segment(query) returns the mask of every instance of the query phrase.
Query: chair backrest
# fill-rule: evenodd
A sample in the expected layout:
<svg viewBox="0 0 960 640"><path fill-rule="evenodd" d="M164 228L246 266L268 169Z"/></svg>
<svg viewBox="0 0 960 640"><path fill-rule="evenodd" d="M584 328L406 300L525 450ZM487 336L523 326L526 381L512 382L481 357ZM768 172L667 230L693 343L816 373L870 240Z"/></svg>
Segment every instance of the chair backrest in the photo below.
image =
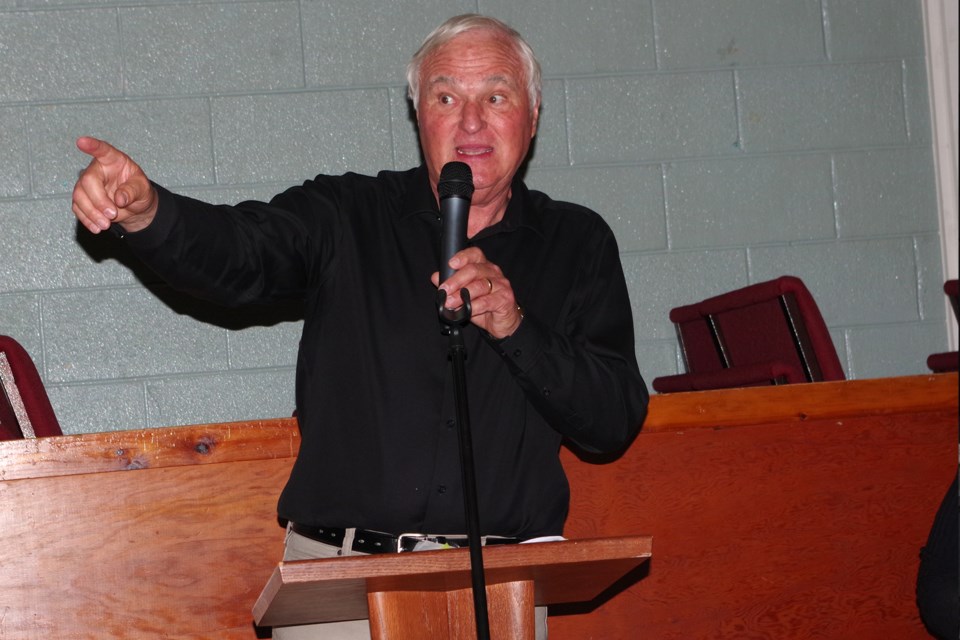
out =
<svg viewBox="0 0 960 640"><path fill-rule="evenodd" d="M960 285L956 279L946 281L943 287L944 292L948 297L951 303L956 319L960 319Z"/></svg>
<svg viewBox="0 0 960 640"><path fill-rule="evenodd" d="M8 336L0 335L0 440L14 439L61 435L62 431L37 370L30 356L17 341Z"/></svg>
<svg viewBox="0 0 960 640"><path fill-rule="evenodd" d="M745 372L777 371L775 382L790 382L843 380L845 375L828 330L815 301L803 282L794 276L782 276L777 279L752 285L671 310L670 318L676 327L688 374L717 374L713 379L717 382L727 370L738 370L738 376L730 371L728 386L745 386ZM771 384L770 380L756 379L754 384Z"/></svg>
<svg viewBox="0 0 960 640"><path fill-rule="evenodd" d="M670 318L674 322L678 340L686 363L687 371L694 371L700 373L719 371L729 366L724 360L721 347L715 337L715 332L708 319L703 317L692 308L688 307L681 307L671 311Z"/></svg>
<svg viewBox="0 0 960 640"><path fill-rule="evenodd" d="M932 372L939 373L955 371L960 370L960 354L957 350L948 352L935 353L928 356L927 361L927 366ZM960 319L960 289L957 278L945 282L943 289L951 304L955 318Z"/></svg>

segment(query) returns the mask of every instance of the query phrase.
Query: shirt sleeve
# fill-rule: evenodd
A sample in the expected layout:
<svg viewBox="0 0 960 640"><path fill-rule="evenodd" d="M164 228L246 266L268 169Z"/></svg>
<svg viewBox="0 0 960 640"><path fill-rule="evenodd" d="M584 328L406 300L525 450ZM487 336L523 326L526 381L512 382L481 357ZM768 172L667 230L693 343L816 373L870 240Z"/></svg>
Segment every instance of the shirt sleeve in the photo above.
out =
<svg viewBox="0 0 960 640"><path fill-rule="evenodd" d="M639 430L646 415L649 395L636 360L632 312L618 251L612 234L608 230L596 251L586 252L580 280L574 286L580 299L577 309L560 329L537 317L535 309L525 309L524 318L514 335L493 343L523 389L528 401L553 428L586 450L598 453L616 452L626 446Z"/></svg>
<svg viewBox="0 0 960 640"><path fill-rule="evenodd" d="M315 215L316 211L336 212L337 208L333 190L299 187L278 196L269 203L249 201L233 206L210 204L176 194L155 184L159 197L157 216L147 228L133 233L117 233L143 262L167 282L185 293L229 307L251 304L264 304L301 297L312 279L325 266L317 262L329 258L336 227L336 215ZM318 250L314 247L319 243L328 244Z"/></svg>

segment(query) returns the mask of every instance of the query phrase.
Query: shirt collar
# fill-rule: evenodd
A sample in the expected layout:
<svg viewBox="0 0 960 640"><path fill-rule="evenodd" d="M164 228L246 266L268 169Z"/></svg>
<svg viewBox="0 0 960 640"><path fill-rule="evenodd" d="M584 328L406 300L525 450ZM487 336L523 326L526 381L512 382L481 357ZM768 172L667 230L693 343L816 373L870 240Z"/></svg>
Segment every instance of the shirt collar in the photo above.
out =
<svg viewBox="0 0 960 640"><path fill-rule="evenodd" d="M436 217L439 217L439 208L435 197L430 187L428 173L425 165L421 166L407 173L407 183L405 187L400 217L402 219L406 219L412 216L428 213Z"/></svg>
<svg viewBox="0 0 960 640"><path fill-rule="evenodd" d="M511 188L512 195L503 218L497 223L483 230L470 240L473 241L501 233L507 233L523 228L528 228L543 236L543 212L533 207L529 190L519 176L515 176ZM426 213L439 218L439 207L430 185L426 167L422 165L408 174L408 181L401 211L401 220Z"/></svg>

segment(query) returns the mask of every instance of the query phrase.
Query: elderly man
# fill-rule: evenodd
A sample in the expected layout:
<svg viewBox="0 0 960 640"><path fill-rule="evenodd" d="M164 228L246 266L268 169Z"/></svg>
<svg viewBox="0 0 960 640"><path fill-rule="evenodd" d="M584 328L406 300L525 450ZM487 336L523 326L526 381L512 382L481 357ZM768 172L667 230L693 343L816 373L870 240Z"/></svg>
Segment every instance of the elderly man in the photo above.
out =
<svg viewBox="0 0 960 640"><path fill-rule="evenodd" d="M269 203L246 202L233 207L211 205L173 194L150 181L131 158L104 142L82 137L77 146L93 158L74 189L72 209L93 234L109 229L173 287L228 306L300 298L306 307L298 361L296 399L302 438L299 456L279 501L278 514L288 522L286 559L398 550L401 533L437 534L464 533L465 522L452 383L435 303L438 286L447 293L447 307L459 308L464 287L472 300L471 324L464 328L481 534L514 541L562 534L570 493L557 453L564 438L590 451L607 452L625 447L643 422L648 396L635 359L631 311L614 236L598 214L527 189L518 175L538 126L541 70L530 48L512 28L487 16L467 15L450 19L428 36L408 67L409 94L416 109L425 166L402 172L384 171L375 176L320 176L274 197ZM442 166L453 160L470 166L475 186L467 222L468 245L448 262L455 273L440 283L438 183ZM274 630L275 637L348 637L367 636L364 621ZM538 611L538 636L545 636L545 611Z"/></svg>

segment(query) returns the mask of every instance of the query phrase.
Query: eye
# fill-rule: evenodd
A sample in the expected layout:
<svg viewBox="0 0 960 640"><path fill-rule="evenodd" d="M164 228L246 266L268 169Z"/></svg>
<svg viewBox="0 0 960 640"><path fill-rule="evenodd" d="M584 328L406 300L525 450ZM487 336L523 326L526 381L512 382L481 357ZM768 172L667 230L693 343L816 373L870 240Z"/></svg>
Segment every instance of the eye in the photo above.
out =
<svg viewBox="0 0 960 640"><path fill-rule="evenodd" d="M490 96L489 101L492 104L501 104L506 101L506 97L500 94L497 94Z"/></svg>
<svg viewBox="0 0 960 640"><path fill-rule="evenodd" d="M453 97L448 94L442 94L439 98L439 102L446 105L454 103L453 102Z"/></svg>

